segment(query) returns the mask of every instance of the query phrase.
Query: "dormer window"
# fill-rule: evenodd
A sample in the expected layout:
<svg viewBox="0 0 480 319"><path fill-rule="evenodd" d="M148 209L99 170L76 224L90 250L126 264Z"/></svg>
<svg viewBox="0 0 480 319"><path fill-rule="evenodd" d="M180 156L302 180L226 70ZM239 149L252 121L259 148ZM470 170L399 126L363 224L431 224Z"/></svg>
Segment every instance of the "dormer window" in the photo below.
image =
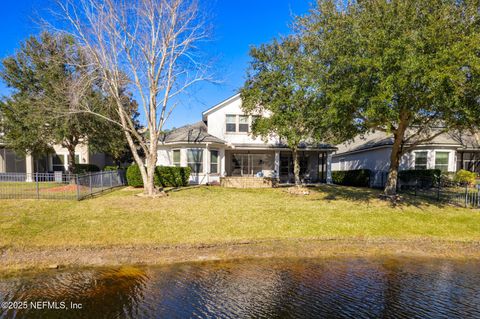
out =
<svg viewBox="0 0 480 319"><path fill-rule="evenodd" d="M226 132L236 132L236 115L226 115Z"/></svg>
<svg viewBox="0 0 480 319"><path fill-rule="evenodd" d="M248 116L240 115L239 118L239 132L243 132L247 133L249 130L249 120Z"/></svg>

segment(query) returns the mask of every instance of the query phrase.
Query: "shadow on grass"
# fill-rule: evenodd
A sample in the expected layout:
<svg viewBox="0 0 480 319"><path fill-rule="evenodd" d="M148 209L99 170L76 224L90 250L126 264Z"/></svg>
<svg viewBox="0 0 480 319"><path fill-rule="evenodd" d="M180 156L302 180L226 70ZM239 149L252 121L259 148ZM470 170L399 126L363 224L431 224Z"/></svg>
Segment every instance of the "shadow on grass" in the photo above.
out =
<svg viewBox="0 0 480 319"><path fill-rule="evenodd" d="M316 200L328 200L332 201L337 200L345 200L365 203L367 204L375 200L380 200L380 196L383 192L382 190L362 187L355 187L336 185L322 185L313 189L316 191L325 194L325 196ZM390 203L392 207L412 206L419 207L426 205L432 205L441 208L450 205L444 201L438 201L432 198L420 196L416 196L406 193L399 193L401 199L395 202L391 201Z"/></svg>

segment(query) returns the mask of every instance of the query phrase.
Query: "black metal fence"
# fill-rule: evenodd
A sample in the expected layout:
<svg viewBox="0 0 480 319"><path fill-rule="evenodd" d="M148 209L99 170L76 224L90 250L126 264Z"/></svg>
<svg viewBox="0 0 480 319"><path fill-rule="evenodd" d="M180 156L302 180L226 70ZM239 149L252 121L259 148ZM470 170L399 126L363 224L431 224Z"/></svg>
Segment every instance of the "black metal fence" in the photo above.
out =
<svg viewBox="0 0 480 319"><path fill-rule="evenodd" d="M400 181L397 182L399 192L415 196L432 199L438 201L452 204L464 207L476 208L480 208L480 189L476 186L466 184L462 185L454 183L445 178L418 178L407 183Z"/></svg>
<svg viewBox="0 0 480 319"><path fill-rule="evenodd" d="M122 186L126 184L125 171L121 170L114 171L104 171L79 175L60 172L48 173L0 173L0 199L61 199L80 200L85 198L116 187Z"/></svg>
<svg viewBox="0 0 480 319"><path fill-rule="evenodd" d="M401 193L421 197L465 207L480 208L480 190L477 186L456 184L444 177L436 178L435 177L429 178L417 178L407 182L399 179L397 181L398 192ZM378 171L373 173L372 171L370 188L384 188L387 181L388 172L384 171Z"/></svg>

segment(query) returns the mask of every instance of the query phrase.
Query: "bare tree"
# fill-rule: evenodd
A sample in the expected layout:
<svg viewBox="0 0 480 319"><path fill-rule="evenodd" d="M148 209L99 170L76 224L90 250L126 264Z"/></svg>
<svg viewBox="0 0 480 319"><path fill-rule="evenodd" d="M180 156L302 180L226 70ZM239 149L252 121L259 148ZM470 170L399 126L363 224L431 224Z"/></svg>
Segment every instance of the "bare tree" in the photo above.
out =
<svg viewBox="0 0 480 319"><path fill-rule="evenodd" d="M157 144L165 123L178 103L180 96L186 93L187 89L195 83L209 78L207 73L208 68L197 45L208 37L208 31L197 0L56 0L60 10L57 15L68 22L66 30L61 30L72 34L85 49L94 72L104 84L105 92L115 101L114 107L118 117L111 118L96 112L87 105L81 105L81 111L92 113L121 126L136 163L139 165L144 185L144 193L151 196L157 192L154 186L154 176L157 159ZM132 120L121 92L127 86L132 90L145 114L146 122L143 130L139 130ZM145 157L140 156L142 150Z"/></svg>

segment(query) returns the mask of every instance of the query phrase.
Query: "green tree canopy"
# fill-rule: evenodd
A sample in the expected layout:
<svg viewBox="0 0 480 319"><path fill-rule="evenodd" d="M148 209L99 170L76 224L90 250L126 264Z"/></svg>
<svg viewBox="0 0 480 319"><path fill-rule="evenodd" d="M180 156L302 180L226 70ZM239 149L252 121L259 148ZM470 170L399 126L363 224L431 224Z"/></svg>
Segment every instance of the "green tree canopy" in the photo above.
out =
<svg viewBox="0 0 480 319"><path fill-rule="evenodd" d="M252 59L246 82L241 90L242 108L248 114L258 115L269 114L264 117L257 117L252 126L252 135L267 138L274 136L279 138L287 144L293 152L295 183L300 184L298 153L298 149L302 141L313 142L321 137L321 117L320 113L322 100L309 86L309 64L305 63L302 45L298 38L292 36L281 40L274 40L271 44L263 45L257 48L252 48L250 52Z"/></svg>
<svg viewBox="0 0 480 319"><path fill-rule="evenodd" d="M77 111L82 103L88 104L100 113L108 111L107 103L112 103L109 98L102 93L101 84L92 80L82 48L78 46L70 36L43 33L38 37L31 37L23 43L16 54L3 60L0 75L7 85L14 90L12 95L5 100L0 110L4 119L5 142L12 148L21 153L41 154L50 151L52 144L60 144L68 150L69 154L68 166L70 171L74 171L75 161L75 149L78 144L90 142L88 138L92 137L92 143L97 142L96 150L111 151L114 147L124 149L124 137L121 130L105 120L87 113ZM103 141L109 140L108 144Z"/></svg>
<svg viewBox="0 0 480 319"><path fill-rule="evenodd" d="M398 167L401 156L419 144L427 142L442 133L457 129L462 130L477 119L479 112L480 58L480 13L478 1L434 0L366 0L350 2L345 6L343 1L319 0L308 15L298 18L296 26L304 44L309 63L316 69L312 78L312 88L325 97L329 106L328 115L335 126L345 122L344 134L349 137L372 130L384 131L393 136L394 140L390 162L389 176L385 191L389 195L395 194Z"/></svg>

